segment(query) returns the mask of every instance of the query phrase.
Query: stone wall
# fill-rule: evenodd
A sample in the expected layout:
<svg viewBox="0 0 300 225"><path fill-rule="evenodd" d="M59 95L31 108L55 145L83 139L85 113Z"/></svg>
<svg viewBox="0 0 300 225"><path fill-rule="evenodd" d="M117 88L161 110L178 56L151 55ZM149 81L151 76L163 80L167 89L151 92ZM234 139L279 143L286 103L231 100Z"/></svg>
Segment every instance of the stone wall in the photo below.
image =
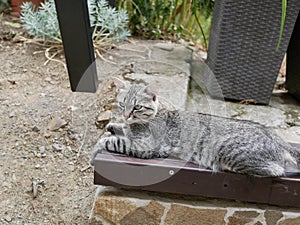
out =
<svg viewBox="0 0 300 225"><path fill-rule="evenodd" d="M138 191L133 191L121 190L109 187L98 186L90 221L90 225L224 225L242 225L246 224L253 225L296 225L300 224L300 209L282 208L272 206L246 203L189 196L173 195L161 193Z"/></svg>

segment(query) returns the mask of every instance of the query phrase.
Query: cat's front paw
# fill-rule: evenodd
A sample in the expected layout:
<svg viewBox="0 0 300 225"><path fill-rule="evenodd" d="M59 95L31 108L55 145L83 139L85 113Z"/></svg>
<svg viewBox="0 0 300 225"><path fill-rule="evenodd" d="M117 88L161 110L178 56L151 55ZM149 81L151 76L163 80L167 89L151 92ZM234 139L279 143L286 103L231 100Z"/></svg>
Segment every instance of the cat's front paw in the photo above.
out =
<svg viewBox="0 0 300 225"><path fill-rule="evenodd" d="M100 153L101 153L106 150L105 147L105 142L106 141L102 140L106 138L101 138L96 144L93 149L93 152L90 163L93 167L95 159L97 154Z"/></svg>
<svg viewBox="0 0 300 225"><path fill-rule="evenodd" d="M106 130L109 132L114 135L121 135L125 134L123 132L123 124L113 123L109 123L108 125L107 123Z"/></svg>
<svg viewBox="0 0 300 225"><path fill-rule="evenodd" d="M124 154L126 153L126 150L129 146L129 140L126 138L122 136L109 136L111 137L102 138L101 141L102 146L104 146L105 150L112 152L114 152Z"/></svg>
<svg viewBox="0 0 300 225"><path fill-rule="evenodd" d="M121 136L107 136L109 137L104 137L100 139L97 143L94 148L93 155L91 161L91 165L94 165L95 158L98 153L102 153L104 151L116 152L117 153L126 154L126 153L130 148L130 141L128 138Z"/></svg>

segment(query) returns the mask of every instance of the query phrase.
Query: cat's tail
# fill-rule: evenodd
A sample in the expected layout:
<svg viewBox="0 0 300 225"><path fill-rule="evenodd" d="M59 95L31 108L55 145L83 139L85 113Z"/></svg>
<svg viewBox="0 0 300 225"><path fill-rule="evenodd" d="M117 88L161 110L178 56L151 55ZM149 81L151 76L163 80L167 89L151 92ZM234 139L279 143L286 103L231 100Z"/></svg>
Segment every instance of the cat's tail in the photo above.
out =
<svg viewBox="0 0 300 225"><path fill-rule="evenodd" d="M295 147L288 143L284 143L285 150L286 148L288 151L287 157L286 157L288 162L293 166L294 166L300 170L300 150L299 150ZM300 143L299 146L300 148Z"/></svg>
<svg viewBox="0 0 300 225"><path fill-rule="evenodd" d="M288 164L294 167L299 169L299 173L300 171L300 144L295 144L295 146L290 143L286 142L283 138L276 133L274 131L270 130L270 134L272 135L273 143L278 147L276 148L280 151L277 153L281 152L284 160L286 164Z"/></svg>
<svg viewBox="0 0 300 225"><path fill-rule="evenodd" d="M295 159L296 159L298 168L300 169L300 153L299 149L297 149L294 147L292 147Z"/></svg>

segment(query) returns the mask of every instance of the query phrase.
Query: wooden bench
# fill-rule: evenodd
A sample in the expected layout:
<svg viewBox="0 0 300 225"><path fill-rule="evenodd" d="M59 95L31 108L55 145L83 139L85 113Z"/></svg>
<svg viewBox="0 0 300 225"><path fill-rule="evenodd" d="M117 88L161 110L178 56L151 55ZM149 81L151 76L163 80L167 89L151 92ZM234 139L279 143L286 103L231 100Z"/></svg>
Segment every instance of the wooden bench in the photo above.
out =
<svg viewBox="0 0 300 225"><path fill-rule="evenodd" d="M288 172L286 177L267 178L252 177L244 175L226 172L213 172L195 165L172 159L162 159L148 160L126 157L123 155L108 153L102 153L97 155L95 160L94 175L94 183L97 185L113 186L119 188L153 191L178 194L230 199L250 202L270 204L274 205L300 207L300 173L296 173L292 168L287 168ZM300 151L300 144L291 144L295 147Z"/></svg>

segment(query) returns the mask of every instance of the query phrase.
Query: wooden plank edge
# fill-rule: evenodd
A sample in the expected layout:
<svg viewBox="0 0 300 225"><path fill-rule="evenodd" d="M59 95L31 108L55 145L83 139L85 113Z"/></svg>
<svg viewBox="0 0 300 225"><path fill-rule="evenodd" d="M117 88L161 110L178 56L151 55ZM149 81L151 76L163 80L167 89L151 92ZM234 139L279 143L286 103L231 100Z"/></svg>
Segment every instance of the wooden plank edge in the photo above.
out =
<svg viewBox="0 0 300 225"><path fill-rule="evenodd" d="M213 172L210 170L188 166L178 166L178 160L152 160L150 164L148 160L141 159L135 160L125 157L116 155L110 156L107 154L98 154L95 161L94 184L101 185L111 186L119 188L163 192L178 194L202 196L216 198L230 199L235 200L284 206L300 207L300 202L297 197L300 193L300 175L298 174L289 177L269 178L262 178L226 172ZM165 176L165 179L159 180L150 184L139 183L140 180L147 181L151 180L154 174L159 174ZM170 175L170 171L174 171L174 174ZM117 177L113 177L117 174Z"/></svg>

